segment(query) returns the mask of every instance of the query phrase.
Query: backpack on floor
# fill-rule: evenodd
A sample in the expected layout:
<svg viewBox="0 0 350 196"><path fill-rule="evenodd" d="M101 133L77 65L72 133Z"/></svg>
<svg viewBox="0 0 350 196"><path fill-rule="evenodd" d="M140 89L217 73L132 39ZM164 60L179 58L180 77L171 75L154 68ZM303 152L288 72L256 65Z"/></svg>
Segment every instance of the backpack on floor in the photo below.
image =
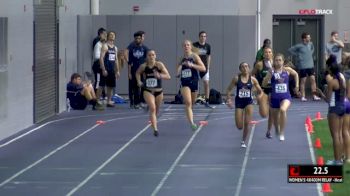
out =
<svg viewBox="0 0 350 196"><path fill-rule="evenodd" d="M209 100L209 104L222 104L223 100L222 101L222 96L220 92L214 89L210 89Z"/></svg>
<svg viewBox="0 0 350 196"><path fill-rule="evenodd" d="M178 94L175 95L175 99L174 104L183 104L183 98L179 89Z"/></svg>

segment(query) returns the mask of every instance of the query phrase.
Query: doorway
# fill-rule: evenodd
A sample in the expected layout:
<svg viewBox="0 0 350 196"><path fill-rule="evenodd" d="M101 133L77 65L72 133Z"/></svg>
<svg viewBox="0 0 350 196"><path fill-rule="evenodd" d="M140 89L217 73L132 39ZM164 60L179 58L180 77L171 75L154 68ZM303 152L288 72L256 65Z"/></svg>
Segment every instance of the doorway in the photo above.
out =
<svg viewBox="0 0 350 196"><path fill-rule="evenodd" d="M58 43L58 14L56 0L45 0L38 3L34 3L34 23L33 21L34 29L34 65L33 69L34 73L34 123L40 122L56 114L58 109L58 65L57 61Z"/></svg>
<svg viewBox="0 0 350 196"><path fill-rule="evenodd" d="M301 35L304 31L310 33L311 39L315 49L314 56L314 61L317 85L320 86L321 85L322 75L324 71L323 69L325 60L324 59L324 20L324 16L322 15L273 15L273 42L272 40L273 48L275 53L282 53L286 58L291 60L295 65L296 59L289 54L288 49L292 46L296 44L301 42ZM308 81L305 87L310 88ZM308 88L305 92L310 92Z"/></svg>

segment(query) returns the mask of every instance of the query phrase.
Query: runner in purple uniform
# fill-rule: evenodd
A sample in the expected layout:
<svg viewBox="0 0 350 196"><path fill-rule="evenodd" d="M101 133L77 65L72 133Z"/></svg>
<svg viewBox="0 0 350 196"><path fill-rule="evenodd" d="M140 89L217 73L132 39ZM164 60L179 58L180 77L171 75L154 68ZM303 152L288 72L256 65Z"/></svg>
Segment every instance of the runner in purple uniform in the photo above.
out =
<svg viewBox="0 0 350 196"><path fill-rule="evenodd" d="M345 101L346 93L346 83L344 75L341 72L341 65L337 64L336 60L329 59L327 61L327 66L329 74L326 78L327 84L326 93L324 93L319 89L317 89L317 93L327 102L329 106L328 113L328 122L333 142L334 160L328 160L325 164L331 164L342 165L341 155L342 157L342 130L344 126L343 118L346 111Z"/></svg>
<svg viewBox="0 0 350 196"><path fill-rule="evenodd" d="M283 54L276 54L274 58L274 62L273 66L274 70L272 72L268 72L266 76L263 81L263 86L267 86L270 80L271 85L270 106L272 112L272 116L275 129L276 133L279 137L280 142L285 140L284 131L287 118L287 111L291 104L291 97L289 87L289 75L293 76L296 82L296 86L294 90L297 94L299 91L299 77L296 71L288 67L284 67L284 58ZM269 131L265 135L272 135Z"/></svg>

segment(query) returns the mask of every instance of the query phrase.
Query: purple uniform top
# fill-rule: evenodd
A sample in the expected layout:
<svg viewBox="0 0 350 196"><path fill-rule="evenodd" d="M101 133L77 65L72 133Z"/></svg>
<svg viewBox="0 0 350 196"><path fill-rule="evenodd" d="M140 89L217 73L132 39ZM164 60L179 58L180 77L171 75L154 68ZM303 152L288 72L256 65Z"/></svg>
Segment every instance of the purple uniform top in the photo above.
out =
<svg viewBox="0 0 350 196"><path fill-rule="evenodd" d="M287 71L283 71L280 73L273 71L272 73L271 84L272 88L271 95L272 98L279 98L277 99L286 98L290 98L289 83L289 76Z"/></svg>
<svg viewBox="0 0 350 196"><path fill-rule="evenodd" d="M288 72L283 70L281 73L273 71L272 73L271 84L271 93L270 106L273 108L280 108L281 102L284 100L291 100L291 97L289 89L289 77Z"/></svg>

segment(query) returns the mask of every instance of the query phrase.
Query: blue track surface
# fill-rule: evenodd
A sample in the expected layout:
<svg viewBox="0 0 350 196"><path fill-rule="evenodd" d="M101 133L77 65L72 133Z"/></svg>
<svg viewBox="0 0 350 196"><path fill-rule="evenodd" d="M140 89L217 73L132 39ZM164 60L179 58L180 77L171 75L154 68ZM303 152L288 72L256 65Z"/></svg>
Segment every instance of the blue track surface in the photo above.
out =
<svg viewBox="0 0 350 196"><path fill-rule="evenodd" d="M159 123L160 137L154 137L148 123L148 114L141 110L129 110L126 105L100 112L94 111L74 111L62 114L49 121L26 130L12 137L0 142L0 195L82 195L86 196L93 195L175 195L207 196L218 195L222 196L281 195L299 195L318 196L317 184L287 184L287 164L312 163L304 122L307 115L313 116L319 111L325 116L327 104L318 102L302 103L294 100L288 114L288 119L284 142L280 142L277 138L265 139L267 121L258 116L256 107L253 118L260 121L252 129L251 141L246 149L240 147L242 132L236 129L233 118L234 112L223 105L219 105L213 110L196 105L194 111L196 121L207 120L209 125L200 127L196 132L192 131L185 117L183 105L163 105ZM96 124L96 120L104 120L105 124Z"/></svg>

